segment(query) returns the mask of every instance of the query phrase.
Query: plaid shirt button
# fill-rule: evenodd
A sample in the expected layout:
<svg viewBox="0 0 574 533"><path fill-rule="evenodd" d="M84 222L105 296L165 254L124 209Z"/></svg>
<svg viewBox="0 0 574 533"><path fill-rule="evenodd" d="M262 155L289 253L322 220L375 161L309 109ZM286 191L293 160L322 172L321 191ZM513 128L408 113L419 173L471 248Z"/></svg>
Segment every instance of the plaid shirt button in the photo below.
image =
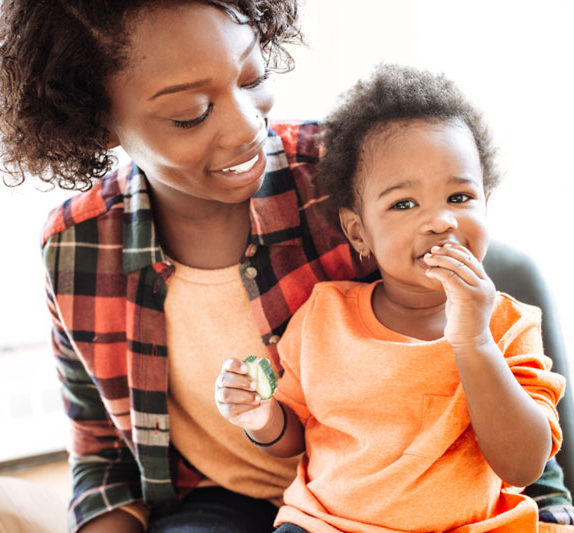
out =
<svg viewBox="0 0 574 533"><path fill-rule="evenodd" d="M245 269L245 276L249 279L254 279L257 277L258 273L257 269L255 267L251 266L250 266Z"/></svg>
<svg viewBox="0 0 574 533"><path fill-rule="evenodd" d="M258 247L257 244L250 244L247 248L245 252L245 256L250 258L255 256L256 252Z"/></svg>

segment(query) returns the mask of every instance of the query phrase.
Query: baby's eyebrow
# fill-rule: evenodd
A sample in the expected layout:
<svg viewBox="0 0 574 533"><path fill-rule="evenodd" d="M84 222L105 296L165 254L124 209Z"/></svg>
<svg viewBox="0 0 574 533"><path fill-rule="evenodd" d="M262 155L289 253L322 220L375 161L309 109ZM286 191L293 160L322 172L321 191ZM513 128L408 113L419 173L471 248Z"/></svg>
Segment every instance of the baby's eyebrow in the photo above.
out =
<svg viewBox="0 0 574 533"><path fill-rule="evenodd" d="M468 177L454 176L448 179L449 183L453 183L463 185L473 184L474 185L481 185L475 177Z"/></svg>
<svg viewBox="0 0 574 533"><path fill-rule="evenodd" d="M402 189L411 186L412 186L416 183L412 180L406 180L391 186L381 192L378 197L379 199L387 195L396 190Z"/></svg>
<svg viewBox="0 0 574 533"><path fill-rule="evenodd" d="M417 184L417 180L404 180L385 189L379 194L378 199L382 198L387 195L394 191L414 186ZM453 176L448 179L448 183L453 183L459 185L470 185L481 186L481 183L474 177Z"/></svg>

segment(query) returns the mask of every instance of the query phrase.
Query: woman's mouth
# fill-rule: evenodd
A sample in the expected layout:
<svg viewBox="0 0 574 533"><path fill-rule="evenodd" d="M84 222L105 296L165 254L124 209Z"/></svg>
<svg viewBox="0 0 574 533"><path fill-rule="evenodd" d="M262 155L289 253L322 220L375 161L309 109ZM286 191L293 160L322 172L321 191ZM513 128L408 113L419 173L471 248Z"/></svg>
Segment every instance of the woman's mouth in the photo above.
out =
<svg viewBox="0 0 574 533"><path fill-rule="evenodd" d="M212 170L211 174L218 176L229 186L234 188L246 186L258 181L264 174L267 161L263 147L255 155L248 160L238 164L216 170Z"/></svg>
<svg viewBox="0 0 574 533"><path fill-rule="evenodd" d="M222 169L220 172L235 174L246 172L252 169L260 158L261 152L260 152L251 159L243 163L230 167Z"/></svg>

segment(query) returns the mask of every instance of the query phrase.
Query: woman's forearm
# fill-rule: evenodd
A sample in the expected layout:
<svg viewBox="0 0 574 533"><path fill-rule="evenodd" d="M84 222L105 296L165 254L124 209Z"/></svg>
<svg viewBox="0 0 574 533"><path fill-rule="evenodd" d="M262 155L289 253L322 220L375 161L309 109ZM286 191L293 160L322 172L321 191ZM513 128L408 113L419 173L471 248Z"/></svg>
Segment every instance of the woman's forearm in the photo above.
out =
<svg viewBox="0 0 574 533"><path fill-rule="evenodd" d="M132 515L120 509L117 509L97 517L89 522L80 529L79 533L142 533L144 529L141 523Z"/></svg>
<svg viewBox="0 0 574 533"><path fill-rule="evenodd" d="M526 392L515 378L495 343L491 341L476 347L455 348L457 366L466 397L472 425L481 451L494 471L506 482L518 486L525 486L535 481L541 475L551 449L551 434L549 424L543 411Z"/></svg>
<svg viewBox="0 0 574 533"><path fill-rule="evenodd" d="M273 443L272 445L260 446L258 447L270 455L277 457L291 457L299 454L305 449L304 432L303 427L295 413L288 407L274 400L272 415L268 424L260 430L247 432L253 442L264 444Z"/></svg>

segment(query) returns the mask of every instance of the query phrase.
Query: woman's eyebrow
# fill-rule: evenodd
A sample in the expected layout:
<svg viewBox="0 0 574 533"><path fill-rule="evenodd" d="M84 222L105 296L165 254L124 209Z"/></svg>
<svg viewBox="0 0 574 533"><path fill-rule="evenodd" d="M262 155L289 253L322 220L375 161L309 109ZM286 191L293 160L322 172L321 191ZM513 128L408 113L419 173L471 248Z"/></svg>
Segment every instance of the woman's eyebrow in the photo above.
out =
<svg viewBox="0 0 574 533"><path fill-rule="evenodd" d="M194 82L184 83L166 87L160 90L148 99L153 100L160 96L164 95L196 88L209 84L211 82L211 78L208 78L200 80Z"/></svg>
<svg viewBox="0 0 574 533"><path fill-rule="evenodd" d="M207 85L213 80L210 78L205 78L197 81L169 86L161 89L149 98L149 100L154 100L160 96L173 93L197 88L203 86ZM239 61L242 62L250 55L258 41L258 36L255 34L253 39L248 46L239 57Z"/></svg>

